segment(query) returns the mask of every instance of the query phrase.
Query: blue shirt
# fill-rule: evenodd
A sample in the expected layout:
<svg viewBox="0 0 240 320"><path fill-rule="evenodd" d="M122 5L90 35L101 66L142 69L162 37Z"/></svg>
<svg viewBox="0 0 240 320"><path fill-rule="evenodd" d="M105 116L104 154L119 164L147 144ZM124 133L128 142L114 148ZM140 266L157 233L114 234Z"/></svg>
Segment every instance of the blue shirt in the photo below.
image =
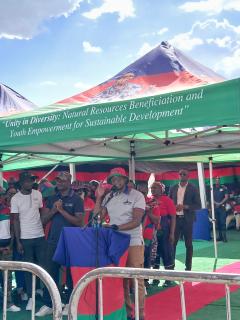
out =
<svg viewBox="0 0 240 320"><path fill-rule="evenodd" d="M228 195L228 191L226 187L222 185L218 187L216 187L216 184L213 188L214 201L220 203L224 198L227 193Z"/></svg>
<svg viewBox="0 0 240 320"><path fill-rule="evenodd" d="M70 190L67 196L63 196L59 193L53 196L49 197L48 201L47 202L47 208L52 209L55 202L61 199L62 203L63 209L73 216L77 213L84 213L84 209L83 200L72 190ZM51 226L49 232L47 241L50 243L57 245L57 243L60 237L60 235L64 227L73 227L73 225L62 216L61 213L57 212L53 217L51 221Z"/></svg>

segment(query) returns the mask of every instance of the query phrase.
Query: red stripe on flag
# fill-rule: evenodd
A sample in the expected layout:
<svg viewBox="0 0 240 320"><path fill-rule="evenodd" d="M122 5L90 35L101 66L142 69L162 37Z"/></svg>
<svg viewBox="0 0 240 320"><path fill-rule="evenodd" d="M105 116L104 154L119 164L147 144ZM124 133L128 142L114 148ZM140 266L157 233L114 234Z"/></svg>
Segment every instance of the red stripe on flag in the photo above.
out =
<svg viewBox="0 0 240 320"><path fill-rule="evenodd" d="M103 278L103 311L104 315L108 315L124 307L124 301L123 280L118 278ZM93 281L85 288L82 295L81 295L78 307L78 314L83 315L94 315L96 312L96 281ZM71 267L72 278L74 286L75 286L79 279L85 275L85 274L90 271L94 268L84 267ZM122 267L126 265L127 256L127 252L121 257L119 265ZM109 267L114 267L113 265L109 265ZM118 320L123 320L122 318Z"/></svg>

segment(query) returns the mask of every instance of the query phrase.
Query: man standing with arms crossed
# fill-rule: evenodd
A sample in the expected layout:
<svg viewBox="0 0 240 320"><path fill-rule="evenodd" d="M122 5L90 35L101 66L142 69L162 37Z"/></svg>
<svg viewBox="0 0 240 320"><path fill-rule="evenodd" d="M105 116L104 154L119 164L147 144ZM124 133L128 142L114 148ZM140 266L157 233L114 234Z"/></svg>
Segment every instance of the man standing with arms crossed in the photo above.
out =
<svg viewBox="0 0 240 320"><path fill-rule="evenodd" d="M201 206L199 193L196 187L188 181L189 177L189 173L187 169L181 169L179 172L180 179L179 183L173 186L170 190L170 197L173 201L176 206L176 222L174 246L174 252L176 255L176 247L181 234L183 234L185 243L186 250L185 269L187 271L191 271L192 267L193 246L192 241L193 224L195 220L195 210L199 209Z"/></svg>
<svg viewBox="0 0 240 320"><path fill-rule="evenodd" d="M108 178L108 183L113 185L113 190L103 198L106 190L100 186L97 190L97 194L96 205L94 211L95 214L100 213L102 218L107 214L109 215L110 221L112 228L119 231L130 235L130 244L126 266L129 267L139 268L143 267L144 261L144 249L141 223L145 208L145 200L143 195L138 191L134 189L129 189L127 185L128 181L128 176L123 168L116 168L112 169ZM132 313L133 311L129 288L129 279L124 279L124 292L127 311L127 320L134 320ZM144 306L145 294L144 279L138 280L139 288L139 319L144 320Z"/></svg>

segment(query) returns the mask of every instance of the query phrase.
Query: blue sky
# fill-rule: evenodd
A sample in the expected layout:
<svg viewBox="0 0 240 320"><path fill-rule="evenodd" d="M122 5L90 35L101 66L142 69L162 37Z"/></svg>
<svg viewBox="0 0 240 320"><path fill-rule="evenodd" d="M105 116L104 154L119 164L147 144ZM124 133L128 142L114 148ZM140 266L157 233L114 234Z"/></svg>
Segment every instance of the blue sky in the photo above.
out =
<svg viewBox="0 0 240 320"><path fill-rule="evenodd" d="M1 63L0 82L11 87L39 106L46 105L78 93L104 81L112 76L163 41L168 41L191 57L214 70L228 79L240 77L240 0L209 0L195 1L173 0L48 0L0 0L0 59Z"/></svg>

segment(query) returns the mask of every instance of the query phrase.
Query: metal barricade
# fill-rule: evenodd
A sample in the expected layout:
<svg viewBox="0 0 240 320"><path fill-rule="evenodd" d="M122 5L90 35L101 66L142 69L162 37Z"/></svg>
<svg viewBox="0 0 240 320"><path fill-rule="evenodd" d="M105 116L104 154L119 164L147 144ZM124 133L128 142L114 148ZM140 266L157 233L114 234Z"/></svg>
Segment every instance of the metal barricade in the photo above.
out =
<svg viewBox="0 0 240 320"><path fill-rule="evenodd" d="M146 279L167 280L179 282L181 306L182 320L186 320L186 308L184 288L183 282L197 282L204 283L223 284L225 285L226 307L226 319L231 320L230 285L240 285L240 275L236 274L196 272L185 272L170 270L159 270L136 268L104 267L106 268L99 268L89 272L79 280L72 293L69 304L68 320L77 320L77 308L80 297L86 287L91 281L95 280L99 281L99 318L97 319L103 320L103 298L104 300L102 289L102 278L108 277L117 278L130 278L134 279L135 287L135 320L139 320L138 299L138 279Z"/></svg>
<svg viewBox="0 0 240 320"><path fill-rule="evenodd" d="M8 271L23 271L32 273L32 310L31 319L34 320L35 318L35 306L36 280L36 276L42 281L47 288L51 297L52 301L53 313L53 320L62 320L62 306L60 294L56 285L54 281L48 273L44 269L39 266L35 264L26 262L8 261L0 261L0 270L3 271L4 277L4 288L3 311L3 320L7 320L7 301Z"/></svg>

